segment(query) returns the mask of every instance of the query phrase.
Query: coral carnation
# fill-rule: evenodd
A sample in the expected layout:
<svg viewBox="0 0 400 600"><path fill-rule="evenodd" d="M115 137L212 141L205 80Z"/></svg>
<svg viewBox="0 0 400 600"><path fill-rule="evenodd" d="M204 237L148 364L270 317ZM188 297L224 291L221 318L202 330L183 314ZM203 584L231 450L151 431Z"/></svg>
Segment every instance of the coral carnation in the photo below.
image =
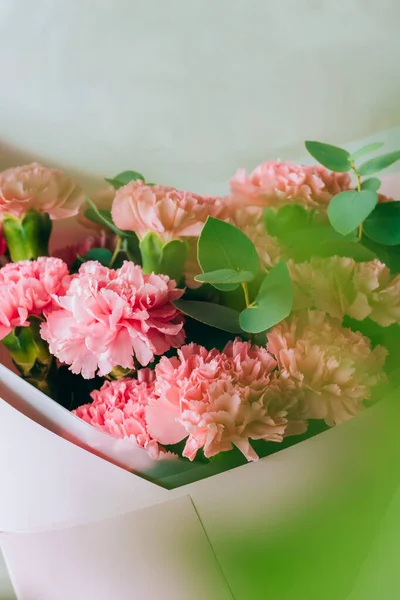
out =
<svg viewBox="0 0 400 600"><path fill-rule="evenodd" d="M309 311L295 315L275 326L267 336L268 340L267 348L276 358L281 371L280 377L292 380L297 385L299 397L307 408L307 418L324 419L328 425L334 425L348 419L363 409L363 400L370 398L371 388L384 379L382 370L387 350L378 346L371 350L370 341L359 333L342 327L337 321L331 319L319 311Z"/></svg>
<svg viewBox="0 0 400 600"><path fill-rule="evenodd" d="M40 316L52 303L52 296L63 291L64 287L68 285L69 281L67 266L61 259L42 257L34 261L22 261L15 263L9 263L0 269L0 339L2 339L16 327L29 325L28 318L32 316Z"/></svg>
<svg viewBox="0 0 400 600"><path fill-rule="evenodd" d="M338 193L351 188L351 179L347 173L337 173L331 172L321 165L308 166L285 162L270 161L259 165L249 176L244 169L239 169L230 182L233 199L240 205L246 204L252 206L273 206L278 207L293 201L309 207L322 207L326 208L331 198Z"/></svg>
<svg viewBox="0 0 400 600"><path fill-rule="evenodd" d="M91 393L92 403L84 405L73 411L77 416L97 428L117 438L127 438L133 440L137 445L146 449L152 458L157 459L165 452L151 436L148 431L145 412L147 404L154 395L154 372L149 369L140 369L137 374L137 379L125 379L105 382L101 389Z"/></svg>
<svg viewBox="0 0 400 600"><path fill-rule="evenodd" d="M163 186L148 186L140 180L136 180L118 189L112 206L112 218L117 227L136 232L141 239L149 232L154 232L165 242L175 239L199 236L202 228L208 216L219 217L225 211L225 202L222 198L205 197Z"/></svg>
<svg viewBox="0 0 400 600"><path fill-rule="evenodd" d="M177 358L162 358L156 369L156 388L159 398L152 399L147 410L148 430L161 443L169 444L176 443L188 436L183 454L192 461L201 447L206 457L211 457L220 452L230 450L234 444L249 461L258 458L249 440L254 439L281 441L287 425L286 411L282 401L280 407L275 409L268 395L268 388L273 380L276 362L266 349L237 340L228 344L222 353L216 350L208 351L203 347L192 344L182 347Z"/></svg>
<svg viewBox="0 0 400 600"><path fill-rule="evenodd" d="M77 275L73 276L65 295L56 297L57 310L48 311L46 323L42 324L41 335L49 344L51 352L61 361L69 365L73 373L82 373L84 378L92 378L98 369L100 375L105 375L117 366L130 369L134 368L133 356L144 366L154 359L154 354L163 354L172 347L178 347L184 342L183 317L171 303L182 295L182 290L177 289L174 281L163 275L144 275L140 267L126 261L120 269L115 270L102 266L97 262L91 261L83 264Z"/></svg>
<svg viewBox="0 0 400 600"><path fill-rule="evenodd" d="M84 199L84 194L74 181L68 177L60 170L47 168L37 163L33 163L22 167L11 168L0 173L0 219L3 213L10 214L18 218L22 217L28 210L33 209L41 213L48 213L51 219L62 219L76 215Z"/></svg>

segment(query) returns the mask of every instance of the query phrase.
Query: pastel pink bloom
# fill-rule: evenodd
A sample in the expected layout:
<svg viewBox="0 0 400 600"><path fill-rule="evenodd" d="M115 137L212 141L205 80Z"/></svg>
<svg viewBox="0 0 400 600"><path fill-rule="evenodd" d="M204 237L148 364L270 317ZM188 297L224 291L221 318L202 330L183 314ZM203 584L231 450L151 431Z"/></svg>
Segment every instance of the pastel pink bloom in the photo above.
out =
<svg viewBox="0 0 400 600"><path fill-rule="evenodd" d="M92 403L81 406L73 412L80 418L98 429L118 438L126 438L130 439L139 446L147 450L151 457L155 459L161 458L166 452L148 432L146 418L146 407L150 399L154 397L154 372L147 368L138 370L137 377L111 381L106 381L100 389L91 393Z"/></svg>
<svg viewBox="0 0 400 600"><path fill-rule="evenodd" d="M58 249L53 252L53 255L60 258L71 268L79 257L84 257L92 248L106 248L113 252L115 248L117 240L117 235L109 234L104 230L100 230L98 234L85 237L85 238L76 244L66 246Z"/></svg>
<svg viewBox="0 0 400 600"><path fill-rule="evenodd" d="M84 199L84 194L72 179L68 177L60 170L47 168L37 163L32 163L27 165L9 169L0 173L0 219L3 214L10 214L18 218L22 217L28 210L33 209L41 213L48 213L51 219L62 219L76 215Z"/></svg>
<svg viewBox="0 0 400 600"><path fill-rule="evenodd" d="M275 326L267 336L268 340L267 348L276 357L280 370L280 377L292 380L298 388L299 401L307 407L307 417L313 419L325 419L326 423L331 426L351 418L363 409L363 401L369 398L373 386L384 380L383 365L387 352L383 347L377 346L372 351L369 340L357 332L344 328L336 321L319 311L308 311L294 315Z"/></svg>
<svg viewBox="0 0 400 600"><path fill-rule="evenodd" d="M392 278L389 269L377 259L368 262L358 263L349 258L335 256L327 258L314 258L307 262L296 264L289 260L288 264L295 293L294 309L314 308L321 310L336 318L341 320L347 315L357 320L362 320L368 317L382 326L387 326L396 322L400 324L400 274Z"/></svg>
<svg viewBox="0 0 400 600"><path fill-rule="evenodd" d="M136 232L141 239L149 232L154 232L165 242L179 238L198 237L206 220L209 215L216 217L222 214L225 209L225 199L204 196L163 186L149 186L139 179L117 189L112 207L112 218L118 228Z"/></svg>
<svg viewBox="0 0 400 600"><path fill-rule="evenodd" d="M287 423L285 407L274 409L268 399L268 387L274 377L275 361L265 348L260 348L237 340L228 344L222 353L214 349L210 352L203 347L191 344L182 347L175 358L162 357L156 368L156 392L160 398L152 398L147 409L148 430L155 439L164 444L173 444L187 438L183 455L192 461L201 447L207 458L236 446L248 460L257 460L258 456L250 444L250 440L282 441Z"/></svg>
<svg viewBox="0 0 400 600"><path fill-rule="evenodd" d="M82 373L83 378L92 378L98 369L99 375L105 375L117 366L129 369L134 369L134 357L143 367L154 359L155 354L163 354L172 347L179 347L184 342L183 316L171 303L182 295L183 291L176 288L175 282L164 275L144 274L139 266L127 261L117 270L106 268L94 260L82 264L77 275L73 276L65 294L55 297L56 308L46 314L47 322L41 325L41 335L49 344L50 352L62 362L68 364L72 373Z"/></svg>
<svg viewBox="0 0 400 600"><path fill-rule="evenodd" d="M244 169L239 169L230 181L231 190L233 195L233 199L238 205L263 206L273 206L278 207L291 202L295 202L311 207L326 208L331 198L339 192L347 190L352 187L350 176L346 173L337 173L331 172L321 165L299 165L289 162L270 161L260 164L249 176Z"/></svg>
<svg viewBox="0 0 400 600"><path fill-rule="evenodd" d="M25 260L15 263L8 263L0 269L0 339L4 339L16 326L29 326L28 318L32 316L41 316L44 310L52 305L52 296L63 291L69 282L69 277L67 265L62 260L55 258L41 257L34 261Z"/></svg>

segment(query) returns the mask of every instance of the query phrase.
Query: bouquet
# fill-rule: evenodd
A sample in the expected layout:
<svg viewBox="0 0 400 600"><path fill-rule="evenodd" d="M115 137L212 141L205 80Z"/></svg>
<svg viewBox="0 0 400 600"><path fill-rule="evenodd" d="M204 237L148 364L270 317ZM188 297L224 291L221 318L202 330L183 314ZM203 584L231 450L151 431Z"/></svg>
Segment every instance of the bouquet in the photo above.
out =
<svg viewBox="0 0 400 600"><path fill-rule="evenodd" d="M346 421L383 399L398 380L396 353L400 319L400 203L380 193L381 181L374 175L400 159L400 152L376 155L382 144L373 143L352 154L344 149L310 140L305 147L319 164L307 165L271 161L261 164L250 174L240 168L229 182L230 192L224 197L204 196L149 182L136 171L125 171L106 181L109 186L90 198L63 172L34 163L0 173L0 338L14 369L26 382L2 367L3 397L16 407L11 390L25 399L17 408L29 415L26 400L35 413L34 420L66 439L144 479L170 490L266 457ZM54 221L73 222L75 242L63 246L64 234L52 235Z"/></svg>

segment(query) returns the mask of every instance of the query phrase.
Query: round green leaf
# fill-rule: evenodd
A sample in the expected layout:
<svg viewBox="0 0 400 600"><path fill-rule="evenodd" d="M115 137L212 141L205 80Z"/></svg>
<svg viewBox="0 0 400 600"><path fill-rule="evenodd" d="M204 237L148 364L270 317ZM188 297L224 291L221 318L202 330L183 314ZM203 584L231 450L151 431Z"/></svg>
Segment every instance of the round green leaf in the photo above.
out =
<svg viewBox="0 0 400 600"><path fill-rule="evenodd" d="M173 304L182 312L196 320L212 327L232 333L238 334L243 333L239 323L239 313L236 311L228 307L213 303L187 300L176 300Z"/></svg>
<svg viewBox="0 0 400 600"><path fill-rule="evenodd" d="M203 272L208 273L216 270L227 269L238 271L249 271L255 275L259 269L259 259L255 246L247 236L237 228L230 224L209 216L198 240L198 260ZM225 291L229 291L236 288L236 284L214 284L215 288Z"/></svg>
<svg viewBox="0 0 400 600"><path fill-rule="evenodd" d="M178 283L182 279L188 248L185 242L178 240L173 240L163 246L160 267L160 273L168 275L172 279L173 279Z"/></svg>
<svg viewBox="0 0 400 600"><path fill-rule="evenodd" d="M139 180L145 181L145 177L136 171L132 171L128 170L130 171L125 171L120 173L113 178L105 178L105 180L113 186L117 191L121 187L128 184L132 181Z"/></svg>
<svg viewBox="0 0 400 600"><path fill-rule="evenodd" d="M144 273L148 274L153 272L157 274L161 272L160 270L162 255L162 242L158 236L154 232L150 232L140 241L139 246L142 259L142 269Z"/></svg>
<svg viewBox="0 0 400 600"><path fill-rule="evenodd" d="M388 245L400 245L400 201L394 201L377 205L374 210L365 221L363 227L364 233L372 240L381 244Z"/></svg>
<svg viewBox="0 0 400 600"><path fill-rule="evenodd" d="M378 197L377 193L370 190L363 190L359 192L356 190L351 190L342 192L332 198L328 207L328 216L331 224L334 229L343 235L348 234L361 224L372 211L377 203Z"/></svg>
<svg viewBox="0 0 400 600"><path fill-rule="evenodd" d="M283 262L277 264L265 277L255 301L254 306L247 308L240 313L239 323L243 330L252 333L259 333L268 329L278 323L289 315L291 311L293 303L293 290L287 265Z"/></svg>
<svg viewBox="0 0 400 600"><path fill-rule="evenodd" d="M374 142L364 146L357 151L352 154L351 153L350 159L354 161L355 160L364 155L375 151L381 148L384 144L383 142Z"/></svg>
<svg viewBox="0 0 400 600"><path fill-rule="evenodd" d="M367 179L361 183L361 189L364 190L369 190L377 192L380 188L381 182L378 178L373 177L368 179Z"/></svg>
<svg viewBox="0 0 400 600"><path fill-rule="evenodd" d="M336 172L348 172L351 168L351 160L349 152L339 147L315 141L306 141L305 145L309 153L320 163L329 169Z"/></svg>
<svg viewBox="0 0 400 600"><path fill-rule="evenodd" d="M93 260L98 262L105 266L109 266L112 257L112 253L108 249L104 248L94 248L89 250L83 258L85 262Z"/></svg>
<svg viewBox="0 0 400 600"><path fill-rule="evenodd" d="M214 271L198 275L194 278L196 282L215 284L228 283L232 284L236 284L253 281L254 275L250 271L246 271L238 272L231 269L221 269Z"/></svg>
<svg viewBox="0 0 400 600"><path fill-rule="evenodd" d="M359 167L358 172L364 176L373 174L382 170L390 166L397 161L400 160L400 151L395 151L369 160Z"/></svg>

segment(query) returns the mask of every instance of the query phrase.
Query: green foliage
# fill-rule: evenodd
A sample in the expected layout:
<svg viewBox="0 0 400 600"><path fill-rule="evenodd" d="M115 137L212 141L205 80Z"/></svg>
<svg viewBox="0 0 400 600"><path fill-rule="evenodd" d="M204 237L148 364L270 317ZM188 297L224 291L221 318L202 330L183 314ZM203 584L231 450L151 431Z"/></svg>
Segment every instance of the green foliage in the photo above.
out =
<svg viewBox="0 0 400 600"><path fill-rule="evenodd" d="M385 143L379 142L374 142L364 146L352 154L351 154L350 158L353 162L354 161L362 156L375 151L381 148L384 144Z"/></svg>
<svg viewBox="0 0 400 600"><path fill-rule="evenodd" d="M89 250L83 258L83 262L89 261L94 260L92 261L97 261L104 266L108 267L111 261L112 255L111 251L105 248L94 248Z"/></svg>
<svg viewBox="0 0 400 600"><path fill-rule="evenodd" d="M2 228L7 245L11 260L15 262L22 260L29 260L38 258L40 256L49 256L48 246L52 228L52 223L47 213L40 213L34 210L29 210L19 219L9 214L3 215Z"/></svg>
<svg viewBox="0 0 400 600"><path fill-rule="evenodd" d="M332 198L328 207L328 215L330 222L334 229L343 235L349 234L351 232L363 222L366 217L370 214L377 204L378 196L376 192L369 190L364 190L360 191L354 190L349 190L338 194Z"/></svg>
<svg viewBox="0 0 400 600"><path fill-rule="evenodd" d="M317 161L330 170L337 172L346 172L350 170L352 166L351 156L348 151L339 147L315 141L306 141L305 145L308 151Z"/></svg>
<svg viewBox="0 0 400 600"><path fill-rule="evenodd" d="M142 268L144 273L160 273L160 268L162 256L162 240L154 233L149 231L139 244L142 260Z"/></svg>
<svg viewBox="0 0 400 600"><path fill-rule="evenodd" d="M299 229L303 229L310 226L312 222L313 214L312 212L297 204L288 204L278 209L268 208L264 210L264 221L267 232L271 235L279 238Z"/></svg>
<svg viewBox="0 0 400 600"><path fill-rule="evenodd" d="M232 333L238 334L243 333L242 329L239 323L239 312L236 311L228 307L217 304L192 300L185 300L179 299L173 303L180 311L198 321L215 328Z"/></svg>
<svg viewBox="0 0 400 600"><path fill-rule="evenodd" d="M201 233L198 243L198 260L203 272L208 273L218 270L227 269L238 272L249 271L256 275L259 269L259 259L255 246L247 236L237 228L232 225L209 216ZM228 291L236 289L239 284L224 284L214 283L214 287L221 290Z"/></svg>
<svg viewBox="0 0 400 600"><path fill-rule="evenodd" d="M262 283L253 305L247 308L241 312L239 321L242 329L250 333L259 333L272 327L290 314L293 302L293 291L289 273L287 266L284 262L279 262L265 277Z"/></svg>
<svg viewBox="0 0 400 600"><path fill-rule="evenodd" d="M168 275L172 279L174 279L178 284L184 272L184 267L188 251L187 243L179 240L174 240L169 242L162 247L162 253L160 265L160 273Z"/></svg>
<svg viewBox="0 0 400 600"><path fill-rule="evenodd" d="M221 270L212 271L208 273L204 273L195 277L196 282L215 284L223 284L225 283L236 284L253 281L254 275L249 271L245 271L239 272L232 269L219 269Z"/></svg>
<svg viewBox="0 0 400 600"><path fill-rule="evenodd" d="M367 176L373 174L382 170L390 166L399 160L400 160L400 151L395 151L390 153L373 158L369 160L359 167L358 170L359 174L363 176Z"/></svg>
<svg viewBox="0 0 400 600"><path fill-rule="evenodd" d="M361 184L361 190L370 190L376 192L380 189L381 181L377 178L373 177L363 181Z"/></svg>
<svg viewBox="0 0 400 600"><path fill-rule="evenodd" d="M139 173L135 171L128 170L120 173L113 178L105 178L105 180L113 186L117 191L121 187L128 184L132 181L139 180L145 181L144 176Z"/></svg>
<svg viewBox="0 0 400 600"><path fill-rule="evenodd" d="M400 201L394 201L392 202L384 203L377 205L373 211L364 222L363 231L372 240L381 244L390 246L400 244Z"/></svg>

